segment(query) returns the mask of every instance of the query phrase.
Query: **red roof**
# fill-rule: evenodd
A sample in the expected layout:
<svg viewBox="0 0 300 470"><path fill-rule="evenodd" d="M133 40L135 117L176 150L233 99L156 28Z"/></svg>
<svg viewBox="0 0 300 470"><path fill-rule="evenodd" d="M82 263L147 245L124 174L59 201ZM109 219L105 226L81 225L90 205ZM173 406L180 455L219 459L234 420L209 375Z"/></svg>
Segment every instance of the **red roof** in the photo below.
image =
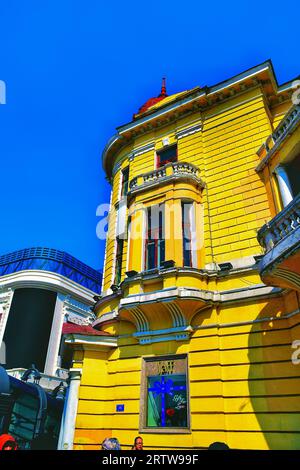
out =
<svg viewBox="0 0 300 470"><path fill-rule="evenodd" d="M168 96L166 92L165 78L163 78L162 81L161 93L156 97L153 97L149 99L139 108L138 113L134 115L134 117L146 111L152 106L158 102L159 102Z"/></svg>
<svg viewBox="0 0 300 470"><path fill-rule="evenodd" d="M63 335L70 334L74 334L98 336L112 336L108 333L103 331L95 330L92 326L88 325L79 325L71 323L65 323L63 324L62 333Z"/></svg>

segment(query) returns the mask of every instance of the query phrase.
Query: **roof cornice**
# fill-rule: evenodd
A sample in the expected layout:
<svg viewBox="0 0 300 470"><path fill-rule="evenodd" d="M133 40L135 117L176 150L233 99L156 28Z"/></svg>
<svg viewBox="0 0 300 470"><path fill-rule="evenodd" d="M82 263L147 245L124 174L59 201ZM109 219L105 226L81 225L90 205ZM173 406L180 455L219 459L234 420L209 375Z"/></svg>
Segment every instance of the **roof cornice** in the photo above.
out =
<svg viewBox="0 0 300 470"><path fill-rule="evenodd" d="M233 92L232 97L234 97L236 92L235 88L247 91L248 89L242 82L252 80L253 84L259 84L259 80L254 77L261 75L263 85L267 87L268 93L272 96L292 90L292 81L286 83L286 84L279 86L276 78L271 60L268 60L260 64L215 85L210 87L196 87L188 92L182 97L175 98L173 102L169 102L158 108L151 108L127 124L118 127L117 132L109 141L103 151L102 156L103 167L110 178L113 165L109 166L109 157L119 151L130 142L132 136L150 131L155 125L160 126L165 125L168 121L168 115L173 114L178 116L181 107L183 115L191 112L191 108L197 109L201 108L200 102L201 98L207 98L208 106L218 104L223 100L228 99L228 96L223 95L224 90L231 88ZM217 101L214 103L213 95L217 95Z"/></svg>

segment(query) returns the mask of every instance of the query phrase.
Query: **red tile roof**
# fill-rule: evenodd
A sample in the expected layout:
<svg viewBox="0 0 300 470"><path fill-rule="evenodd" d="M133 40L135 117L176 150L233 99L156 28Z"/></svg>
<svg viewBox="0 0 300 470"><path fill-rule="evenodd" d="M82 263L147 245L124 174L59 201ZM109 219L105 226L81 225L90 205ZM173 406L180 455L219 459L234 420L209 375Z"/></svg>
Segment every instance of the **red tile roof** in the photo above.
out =
<svg viewBox="0 0 300 470"><path fill-rule="evenodd" d="M79 325L71 323L65 323L63 324L62 333L63 335L70 334L90 335L93 336L112 336L108 333L103 331L95 330L92 326L88 325Z"/></svg>

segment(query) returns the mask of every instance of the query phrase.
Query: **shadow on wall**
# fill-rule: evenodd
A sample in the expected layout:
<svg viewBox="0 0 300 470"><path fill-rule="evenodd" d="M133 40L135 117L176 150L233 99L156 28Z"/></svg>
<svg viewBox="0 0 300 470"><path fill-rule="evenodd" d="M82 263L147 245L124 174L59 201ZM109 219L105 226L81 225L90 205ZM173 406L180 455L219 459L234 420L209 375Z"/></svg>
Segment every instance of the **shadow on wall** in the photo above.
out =
<svg viewBox="0 0 300 470"><path fill-rule="evenodd" d="M281 319L284 311L291 312L297 309L297 304L293 310L291 302L286 302L287 308L284 307L284 298L272 300L262 309L257 319L272 318L276 319L259 322L253 325L249 335L249 347L248 351L249 363L249 374L248 379L250 400L258 425L263 434L267 448L275 450L281 450L300 449L299 431L300 427L300 365L293 365L292 360L293 349L291 345L295 337L297 325L300 321L300 313L290 319Z"/></svg>

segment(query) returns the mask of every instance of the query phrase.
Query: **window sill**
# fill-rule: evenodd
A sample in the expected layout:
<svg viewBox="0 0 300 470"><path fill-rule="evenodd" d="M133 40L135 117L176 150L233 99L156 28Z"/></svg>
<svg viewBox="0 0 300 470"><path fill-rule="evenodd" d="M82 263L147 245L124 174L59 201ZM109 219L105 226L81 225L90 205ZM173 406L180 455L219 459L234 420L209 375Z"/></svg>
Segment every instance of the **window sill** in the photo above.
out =
<svg viewBox="0 0 300 470"><path fill-rule="evenodd" d="M191 429L185 428L154 428L156 427L151 428L147 427L148 428L139 428L139 433L150 434L190 434L192 433Z"/></svg>

